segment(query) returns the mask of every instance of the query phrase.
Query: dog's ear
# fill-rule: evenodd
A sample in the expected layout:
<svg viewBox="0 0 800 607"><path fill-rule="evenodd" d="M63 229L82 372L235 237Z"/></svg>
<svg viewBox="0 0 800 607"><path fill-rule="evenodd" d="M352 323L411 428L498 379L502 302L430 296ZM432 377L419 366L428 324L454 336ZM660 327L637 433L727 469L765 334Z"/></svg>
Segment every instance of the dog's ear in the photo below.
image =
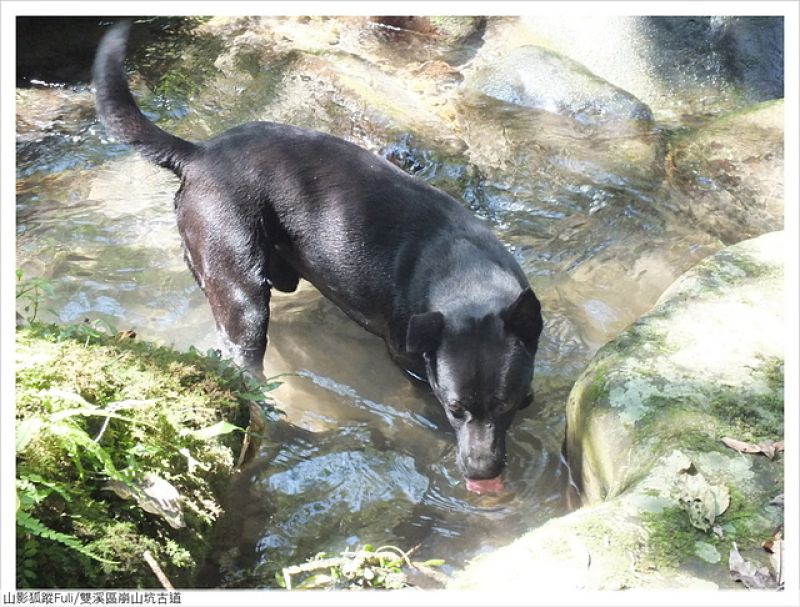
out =
<svg viewBox="0 0 800 607"><path fill-rule="evenodd" d="M540 303L529 286L518 297L501 315L507 329L514 334L521 338L525 345L535 351L537 343L543 327Z"/></svg>
<svg viewBox="0 0 800 607"><path fill-rule="evenodd" d="M444 317L440 311L426 313L413 315L409 320L406 337L406 351L415 354L433 351L439 346L444 326Z"/></svg>

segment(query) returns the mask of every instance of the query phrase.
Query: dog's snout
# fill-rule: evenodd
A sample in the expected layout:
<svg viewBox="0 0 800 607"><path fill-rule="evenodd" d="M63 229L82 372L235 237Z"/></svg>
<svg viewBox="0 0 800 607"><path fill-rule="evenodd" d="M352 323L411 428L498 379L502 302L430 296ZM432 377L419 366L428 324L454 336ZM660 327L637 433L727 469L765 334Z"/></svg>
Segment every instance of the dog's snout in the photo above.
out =
<svg viewBox="0 0 800 607"><path fill-rule="evenodd" d="M459 437L459 458L463 473L469 479L489 479L497 477L502 471L505 463L505 451L502 433L492 424L471 422L465 424L464 433Z"/></svg>
<svg viewBox="0 0 800 607"><path fill-rule="evenodd" d="M473 480L490 479L497 477L502 472L504 465L504 458L495 452L488 452L490 453L467 454L464 460L465 468L464 472L466 477Z"/></svg>

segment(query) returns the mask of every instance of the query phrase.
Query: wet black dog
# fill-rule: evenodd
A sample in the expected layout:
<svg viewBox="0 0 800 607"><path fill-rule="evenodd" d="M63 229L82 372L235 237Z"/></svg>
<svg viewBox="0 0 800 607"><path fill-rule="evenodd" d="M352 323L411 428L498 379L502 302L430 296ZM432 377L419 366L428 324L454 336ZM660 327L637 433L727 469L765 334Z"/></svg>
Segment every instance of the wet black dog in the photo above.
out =
<svg viewBox="0 0 800 607"><path fill-rule="evenodd" d="M383 338L398 365L429 382L458 437L457 461L472 491L498 490L505 457L505 436L516 411L530 403L533 365L542 323L540 305L519 265L493 234L453 198L410 176L383 159L341 139L315 131L263 121L238 126L204 143L191 143L162 131L141 114L129 90L123 64L129 26L120 24L107 33L99 47L94 68L98 114L108 130L154 162L175 172L182 181L175 198L175 211L187 262L210 304L220 336L233 359L256 376L263 376L271 289L294 292L301 277L309 281L362 327Z"/></svg>

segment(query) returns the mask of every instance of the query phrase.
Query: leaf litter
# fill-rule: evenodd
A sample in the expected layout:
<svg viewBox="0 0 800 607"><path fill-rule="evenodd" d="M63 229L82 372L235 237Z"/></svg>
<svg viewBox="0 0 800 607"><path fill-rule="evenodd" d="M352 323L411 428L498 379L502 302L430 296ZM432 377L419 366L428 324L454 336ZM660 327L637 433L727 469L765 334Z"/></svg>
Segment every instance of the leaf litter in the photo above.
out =
<svg viewBox="0 0 800 607"><path fill-rule="evenodd" d="M759 566L750 561L743 558L739 552L736 542L733 542L730 552L729 561L729 570L733 580L741 582L747 589L777 589L783 587L783 576L781 559L782 551L782 540L777 540L780 544L778 551L778 558L773 560L774 552L770 559L773 571L765 566Z"/></svg>
<svg viewBox="0 0 800 607"><path fill-rule="evenodd" d="M721 440L726 446L740 453L760 453L766 456L772 461L778 453L784 451L784 441L775 441L777 442L766 441L756 444L738 440L730 437L723 437Z"/></svg>

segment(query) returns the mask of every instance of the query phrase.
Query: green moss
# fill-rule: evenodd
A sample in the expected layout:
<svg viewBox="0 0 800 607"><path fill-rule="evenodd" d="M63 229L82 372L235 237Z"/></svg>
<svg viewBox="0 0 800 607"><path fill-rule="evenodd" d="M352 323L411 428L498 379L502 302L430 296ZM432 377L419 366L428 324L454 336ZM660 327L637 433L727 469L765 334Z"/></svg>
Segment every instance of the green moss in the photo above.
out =
<svg viewBox="0 0 800 607"><path fill-rule="evenodd" d="M784 421L783 416L784 400L782 391L769 390L765 393L734 394L730 393L719 394L710 400L709 405L710 411L725 421L732 435L741 440L757 443L766 440L776 440L784 435Z"/></svg>
<svg viewBox="0 0 800 607"><path fill-rule="evenodd" d="M697 452L727 452L720 439L727 436L751 442L759 442L765 440L778 440L784 433L783 363L781 359L765 360L753 373L760 376L768 390L761 392L744 392L717 385L698 386L695 394L677 396L651 395L646 402L646 412L636 423L636 436L643 440L655 440L654 447L659 454L676 447Z"/></svg>
<svg viewBox="0 0 800 607"><path fill-rule="evenodd" d="M774 508L768 504L770 498L769 494L762 494L755 498L745 496L736 486L729 483L730 499L729 508L715 520L714 526L722 530L722 538L712 532L705 532L692 526L688 514L678 506L667 508L658 513L643 512L640 519L648 533L648 538L644 545L643 562L656 568L669 567L677 567L686 563L688 559L695 557L696 542L702 542L712 545L722 554L727 554L734 540L742 550L760 547L762 542L771 536L778 514L771 516L767 509Z"/></svg>
<svg viewBox="0 0 800 607"><path fill-rule="evenodd" d="M642 557L643 565L657 568L676 567L684 563L690 558L694 556L696 542L702 541L717 547L721 544L717 535L705 533L691 525L687 513L677 506L663 509L660 513L643 512L641 519L648 533Z"/></svg>
<svg viewBox="0 0 800 607"><path fill-rule="evenodd" d="M766 381L769 389L773 392L782 395L784 390L784 360L776 357L770 358L764 357L760 357L762 361L762 365L760 370Z"/></svg>
<svg viewBox="0 0 800 607"><path fill-rule="evenodd" d="M604 366L598 366L595 370L594 374L590 383L586 389L584 398L588 402L596 402L608 395L607 380L607 374Z"/></svg>
<svg viewBox="0 0 800 607"><path fill-rule="evenodd" d="M706 261L700 263L692 270L704 290L710 293L725 293L744 282L756 278L768 278L782 275L782 268L773 264L764 263L755 259L747 252L733 248L721 251Z"/></svg>
<svg viewBox="0 0 800 607"><path fill-rule="evenodd" d="M666 336L659 332L654 332L647 322L637 321L613 341L610 345L614 350L622 355L629 355L632 350L644 350L648 352L662 353L667 351L667 345ZM653 318L653 313L648 313L648 319Z"/></svg>
<svg viewBox="0 0 800 607"><path fill-rule="evenodd" d="M724 451L725 447L720 441L717 421L689 401L658 395L653 395L647 399L647 414L637 421L636 434L643 440L648 440L654 454L661 454L676 448L689 451L702 452Z"/></svg>
<svg viewBox="0 0 800 607"><path fill-rule="evenodd" d="M608 536L618 537L618 529L609 521L593 515L585 517L581 520L574 523L574 530L587 545L590 549L602 547Z"/></svg>
<svg viewBox="0 0 800 607"><path fill-rule="evenodd" d="M746 548L760 543L770 535L769 530L762 524L763 518L758 514L763 505L749 500L734 486L730 486L730 507L718 519L718 524L727 529L729 538L736 541L740 548Z"/></svg>
<svg viewBox="0 0 800 607"><path fill-rule="evenodd" d="M245 391L252 389L229 361L192 352L180 353L155 345L104 335L87 326L71 327L36 324L17 332L17 378L16 392L18 429L34 428L17 452L17 477L20 511L68 540L60 542L27 526L17 527L18 583L21 587L158 587L158 582L141 556L148 549L176 585L189 585L194 567L209 548L210 529L222 511L219 500L231 475L241 436L239 432L204 439L191 433L223 421L246 427L249 416ZM133 481L150 472L172 484L180 495L186 526L174 530L163 518L143 511L133 500L124 500L107 488L106 480ZM115 413L126 419L103 417L113 403L129 402ZM80 553L68 545L71 540L86 550Z"/></svg>
<svg viewBox="0 0 800 607"><path fill-rule="evenodd" d="M779 99L753 104L747 100L747 95L741 91L734 91L733 95L738 93L741 97L736 105L742 105L742 108L716 117L710 120L704 120L696 126L668 131L669 139L672 146L707 145L709 139L727 133L740 132L744 129L757 127L748 121L743 122L741 118L747 118L776 106L783 106L783 99Z"/></svg>

